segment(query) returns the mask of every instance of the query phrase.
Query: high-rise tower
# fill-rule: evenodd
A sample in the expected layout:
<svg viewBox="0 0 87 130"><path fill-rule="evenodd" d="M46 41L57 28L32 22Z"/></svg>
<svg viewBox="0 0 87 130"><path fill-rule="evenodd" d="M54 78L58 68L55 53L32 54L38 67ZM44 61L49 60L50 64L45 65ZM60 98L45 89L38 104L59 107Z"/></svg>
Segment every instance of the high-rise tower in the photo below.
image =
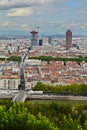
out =
<svg viewBox="0 0 87 130"><path fill-rule="evenodd" d="M48 36L48 43L52 45L53 44L52 41L52 36Z"/></svg>
<svg viewBox="0 0 87 130"><path fill-rule="evenodd" d="M66 33L66 50L69 50L72 46L72 34L71 30L68 30Z"/></svg>
<svg viewBox="0 0 87 130"><path fill-rule="evenodd" d="M33 31L29 33L31 34L31 47L33 45L37 46L38 44L38 32L37 31Z"/></svg>

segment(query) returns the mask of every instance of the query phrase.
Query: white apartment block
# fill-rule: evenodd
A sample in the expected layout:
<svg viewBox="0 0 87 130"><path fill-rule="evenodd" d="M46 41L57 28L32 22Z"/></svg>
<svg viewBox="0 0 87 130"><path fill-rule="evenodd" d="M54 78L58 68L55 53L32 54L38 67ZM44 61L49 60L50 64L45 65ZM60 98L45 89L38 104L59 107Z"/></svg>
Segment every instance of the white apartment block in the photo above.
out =
<svg viewBox="0 0 87 130"><path fill-rule="evenodd" d="M0 76L0 89L4 89L8 90L6 89L13 90L17 90L18 88L19 82L19 78L16 76Z"/></svg>

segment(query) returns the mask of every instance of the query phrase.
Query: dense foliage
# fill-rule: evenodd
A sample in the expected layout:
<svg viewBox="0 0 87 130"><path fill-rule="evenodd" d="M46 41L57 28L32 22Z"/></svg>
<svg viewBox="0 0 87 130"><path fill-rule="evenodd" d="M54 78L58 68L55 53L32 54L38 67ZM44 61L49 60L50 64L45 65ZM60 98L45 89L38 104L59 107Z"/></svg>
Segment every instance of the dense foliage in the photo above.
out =
<svg viewBox="0 0 87 130"><path fill-rule="evenodd" d="M21 61L22 58L19 56L12 56L6 59L7 58L0 58L0 61L8 60L9 61Z"/></svg>
<svg viewBox="0 0 87 130"><path fill-rule="evenodd" d="M40 82L38 82L34 88L33 89L33 90L38 91L43 91L45 93L50 93L64 95L80 95L87 96L87 85L85 84L73 84L69 85L57 86L48 85Z"/></svg>
<svg viewBox="0 0 87 130"><path fill-rule="evenodd" d="M25 107L21 107L21 105L13 103L15 104L7 110L5 106L0 106L0 130L58 130L57 128L53 127L53 125L45 116L41 116L41 114L38 114L37 117L36 117L28 112L28 109Z"/></svg>
<svg viewBox="0 0 87 130"><path fill-rule="evenodd" d="M59 57L45 56L41 56L37 57L29 57L29 59L36 59L49 62L52 61L65 61L63 62L70 61L77 61L75 62L79 63L83 61L87 61L87 57L83 57L75 58L63 58Z"/></svg>
<svg viewBox="0 0 87 130"><path fill-rule="evenodd" d="M4 61L6 59L4 58L0 58L0 61Z"/></svg>
<svg viewBox="0 0 87 130"><path fill-rule="evenodd" d="M19 56L12 56L6 59L9 61L21 61L22 58Z"/></svg>
<svg viewBox="0 0 87 130"><path fill-rule="evenodd" d="M2 101L1 99L0 104L0 130L87 130L87 111L86 113L87 107L87 102L78 102L72 101L74 102L68 101L31 101L27 101L24 103L13 103L10 101Z"/></svg>
<svg viewBox="0 0 87 130"><path fill-rule="evenodd" d="M33 101L22 103L13 103L10 101L0 101L0 130L87 130L87 117L86 113L87 107L87 103L85 102L74 102L60 101L62 102L54 101Z"/></svg>

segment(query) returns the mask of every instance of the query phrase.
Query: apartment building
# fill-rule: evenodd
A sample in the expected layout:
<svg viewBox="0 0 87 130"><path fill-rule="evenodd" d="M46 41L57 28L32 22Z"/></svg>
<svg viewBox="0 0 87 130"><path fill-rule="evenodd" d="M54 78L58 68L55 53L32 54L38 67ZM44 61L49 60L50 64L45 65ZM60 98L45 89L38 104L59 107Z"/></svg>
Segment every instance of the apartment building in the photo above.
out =
<svg viewBox="0 0 87 130"><path fill-rule="evenodd" d="M12 89L10 90L14 89L12 90L17 89L18 89L19 81L19 77L17 76L0 76L0 89Z"/></svg>

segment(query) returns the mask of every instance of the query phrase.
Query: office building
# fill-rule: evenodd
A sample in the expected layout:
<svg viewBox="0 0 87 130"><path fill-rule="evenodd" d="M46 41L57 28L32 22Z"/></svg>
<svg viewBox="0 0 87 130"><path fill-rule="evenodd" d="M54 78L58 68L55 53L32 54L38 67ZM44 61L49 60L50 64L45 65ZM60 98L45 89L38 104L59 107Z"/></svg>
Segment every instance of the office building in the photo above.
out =
<svg viewBox="0 0 87 130"><path fill-rule="evenodd" d="M72 33L69 29L66 33L66 50L69 50L72 46Z"/></svg>
<svg viewBox="0 0 87 130"><path fill-rule="evenodd" d="M43 39L39 39L39 46L42 46L43 44Z"/></svg>
<svg viewBox="0 0 87 130"><path fill-rule="evenodd" d="M52 45L52 36L48 36L48 43Z"/></svg>

